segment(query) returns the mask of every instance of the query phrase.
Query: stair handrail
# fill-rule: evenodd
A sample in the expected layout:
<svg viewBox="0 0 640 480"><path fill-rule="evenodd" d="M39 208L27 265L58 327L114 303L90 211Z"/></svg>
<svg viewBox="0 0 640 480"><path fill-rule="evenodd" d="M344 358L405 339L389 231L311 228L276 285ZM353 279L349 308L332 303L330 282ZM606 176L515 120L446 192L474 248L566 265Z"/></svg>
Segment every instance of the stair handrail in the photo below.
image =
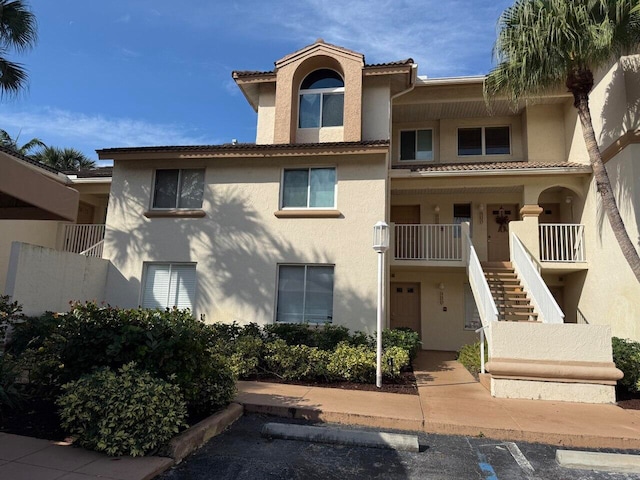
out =
<svg viewBox="0 0 640 480"><path fill-rule="evenodd" d="M467 229L465 232L465 242L467 246L467 256L468 260L467 267L467 273L474 298L483 327L487 327L493 321L498 321L498 311L483 270ZM489 334L487 338L489 342Z"/></svg>
<svg viewBox="0 0 640 480"><path fill-rule="evenodd" d="M564 314L558 305L541 276L533 261L533 257L523 244L515 233L511 233L512 239L512 247L511 258L513 266L525 289L529 295L531 303L537 313L541 322L558 324L564 323Z"/></svg>
<svg viewBox="0 0 640 480"><path fill-rule="evenodd" d="M81 255L85 255L87 256L101 258L102 256L104 241L104 239L98 242L87 249L79 253Z"/></svg>

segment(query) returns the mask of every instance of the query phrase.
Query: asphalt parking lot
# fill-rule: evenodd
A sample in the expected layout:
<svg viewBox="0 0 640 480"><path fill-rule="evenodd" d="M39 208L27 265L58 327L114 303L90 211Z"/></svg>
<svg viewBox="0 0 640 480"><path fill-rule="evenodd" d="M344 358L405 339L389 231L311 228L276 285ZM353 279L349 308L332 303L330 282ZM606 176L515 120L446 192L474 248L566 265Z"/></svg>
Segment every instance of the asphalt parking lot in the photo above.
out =
<svg viewBox="0 0 640 480"><path fill-rule="evenodd" d="M566 469L556 464L555 455L557 447L539 444L503 442L483 438L419 434L420 452L414 453L353 446L331 445L292 440L262 439L260 432L266 422L301 423L291 420L258 415L245 415L226 432L211 440L207 445L159 478L163 480L245 479L249 480L276 479L337 479L354 478L377 479L474 479L493 480L528 479L561 480L640 479L640 475L632 474ZM325 428L353 428L327 424ZM602 450L614 454L615 450Z"/></svg>

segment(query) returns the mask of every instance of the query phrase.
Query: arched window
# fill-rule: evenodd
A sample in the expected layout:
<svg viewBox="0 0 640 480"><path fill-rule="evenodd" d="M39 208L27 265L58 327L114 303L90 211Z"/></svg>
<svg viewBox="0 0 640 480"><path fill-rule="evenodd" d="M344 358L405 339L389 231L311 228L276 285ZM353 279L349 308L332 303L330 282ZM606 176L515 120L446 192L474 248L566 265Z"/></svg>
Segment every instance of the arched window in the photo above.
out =
<svg viewBox="0 0 640 480"><path fill-rule="evenodd" d="M337 72L327 69L320 69L309 74L303 81L300 88L299 121L299 128L314 128L334 126L343 126L344 98L344 82L342 78Z"/></svg>

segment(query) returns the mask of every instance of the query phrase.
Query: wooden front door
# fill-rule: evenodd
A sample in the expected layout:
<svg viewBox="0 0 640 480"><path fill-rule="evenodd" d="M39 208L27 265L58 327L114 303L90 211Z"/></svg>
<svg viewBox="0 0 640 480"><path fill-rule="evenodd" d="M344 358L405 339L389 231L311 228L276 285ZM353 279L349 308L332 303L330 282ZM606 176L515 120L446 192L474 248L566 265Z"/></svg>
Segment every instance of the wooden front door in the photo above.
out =
<svg viewBox="0 0 640 480"><path fill-rule="evenodd" d="M398 224L420 224L420 205L401 205L399 206L391 206L391 222Z"/></svg>
<svg viewBox="0 0 640 480"><path fill-rule="evenodd" d="M420 297L420 283L394 283L390 285L391 292L390 299L391 312L390 310L390 328L408 327L417 332L422 339L421 330Z"/></svg>
<svg viewBox="0 0 640 480"><path fill-rule="evenodd" d="M509 251L509 237L508 222L518 219L518 206L514 204L491 204L487 206L487 239L488 261L509 261L510 254ZM497 219L500 215L501 208L504 212L504 217L506 217L506 223L499 223Z"/></svg>

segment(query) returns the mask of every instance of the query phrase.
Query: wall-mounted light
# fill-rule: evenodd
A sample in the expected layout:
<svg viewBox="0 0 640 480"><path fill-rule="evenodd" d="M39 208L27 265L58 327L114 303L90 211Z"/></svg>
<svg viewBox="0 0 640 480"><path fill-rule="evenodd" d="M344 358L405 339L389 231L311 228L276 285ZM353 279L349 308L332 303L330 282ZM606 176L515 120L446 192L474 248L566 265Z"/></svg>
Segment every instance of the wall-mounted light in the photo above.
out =
<svg viewBox="0 0 640 480"><path fill-rule="evenodd" d="M574 218L573 211L573 205L572 200L573 202L573 198L570 194L565 197L565 201L570 207L571 221L573 221L573 216Z"/></svg>
<svg viewBox="0 0 640 480"><path fill-rule="evenodd" d="M439 297L440 305L443 305L444 303L444 293L445 287L444 283L439 283L438 287L439 291Z"/></svg>
<svg viewBox="0 0 640 480"><path fill-rule="evenodd" d="M485 204L481 203L478 208L479 210L479 220L480 224L482 224L484 220Z"/></svg>
<svg viewBox="0 0 640 480"><path fill-rule="evenodd" d="M434 209L434 222L435 224L439 224L440 222L440 209L439 205L435 205L433 211Z"/></svg>

